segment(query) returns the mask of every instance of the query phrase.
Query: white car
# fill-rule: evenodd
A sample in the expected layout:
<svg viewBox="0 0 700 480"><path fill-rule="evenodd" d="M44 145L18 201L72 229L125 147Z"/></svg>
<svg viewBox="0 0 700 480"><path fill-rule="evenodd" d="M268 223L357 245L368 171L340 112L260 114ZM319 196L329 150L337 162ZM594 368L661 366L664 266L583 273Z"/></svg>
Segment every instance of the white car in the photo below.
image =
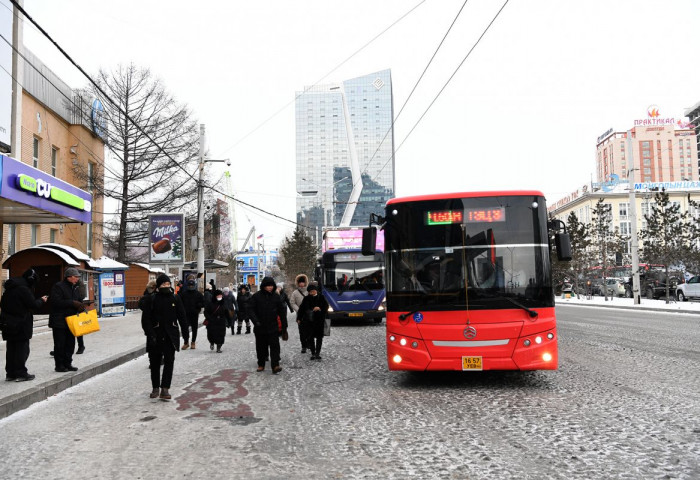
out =
<svg viewBox="0 0 700 480"><path fill-rule="evenodd" d="M700 276L695 276L690 278L687 282L682 284L678 284L676 288L676 296L679 301L686 301L690 298L700 298Z"/></svg>
<svg viewBox="0 0 700 480"><path fill-rule="evenodd" d="M607 290L609 295L616 296L625 296L625 288L624 283L621 279L617 278L606 278L606 284Z"/></svg>

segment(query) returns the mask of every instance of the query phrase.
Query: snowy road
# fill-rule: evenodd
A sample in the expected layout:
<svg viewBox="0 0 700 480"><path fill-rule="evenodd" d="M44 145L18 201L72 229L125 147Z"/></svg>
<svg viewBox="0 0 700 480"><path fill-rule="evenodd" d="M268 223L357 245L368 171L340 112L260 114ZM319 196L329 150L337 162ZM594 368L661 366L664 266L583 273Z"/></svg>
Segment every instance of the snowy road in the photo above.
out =
<svg viewBox="0 0 700 480"><path fill-rule="evenodd" d="M700 478L700 352L700 316L567 306L559 306L560 370L528 373L505 372L417 374L387 372L383 325L335 326L324 344L323 361L313 362L299 352L296 331L283 347L283 372L277 376L254 372L252 335L228 336L221 355L202 349L177 354L171 403L147 399L150 389L146 359L142 357L0 421L0 445L6 478L250 478L315 478Z"/></svg>

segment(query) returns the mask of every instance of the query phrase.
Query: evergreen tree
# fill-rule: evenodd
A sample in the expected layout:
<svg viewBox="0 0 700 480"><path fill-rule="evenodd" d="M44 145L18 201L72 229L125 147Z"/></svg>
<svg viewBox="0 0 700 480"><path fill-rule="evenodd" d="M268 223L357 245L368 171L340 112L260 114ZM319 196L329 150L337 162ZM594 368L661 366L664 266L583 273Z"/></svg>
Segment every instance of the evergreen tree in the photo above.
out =
<svg viewBox="0 0 700 480"><path fill-rule="evenodd" d="M619 251L622 240L617 230L612 227L612 205L605 203L604 198L600 198L592 211L592 218L588 228L590 234L591 258L591 263L598 262L602 269L603 291L607 302L608 296L608 291L606 285L607 271L608 267L614 265L615 253Z"/></svg>
<svg viewBox="0 0 700 480"><path fill-rule="evenodd" d="M691 228L688 221L688 212L681 212L680 204L671 202L668 194L663 190L656 193L654 197L655 203L651 208L650 214L646 215L647 228L641 231L640 236L642 240L642 257L647 263L664 265L666 282L666 302L669 303L669 267L681 265L690 251L690 238Z"/></svg>
<svg viewBox="0 0 700 480"><path fill-rule="evenodd" d="M589 226L580 222L576 214L572 211L567 218L567 228L570 238L572 257L570 262L570 266L574 273L574 283L573 281L574 290L578 296L579 289L579 280L584 277L585 270L589 267L591 254L590 253L591 240L589 234Z"/></svg>
<svg viewBox="0 0 700 480"><path fill-rule="evenodd" d="M284 273L288 282L293 282L297 274L305 274L309 279L313 278L313 273L317 257L319 253L317 248L313 240L307 233L303 227L298 226L291 236L287 236L281 244L278 262L280 268Z"/></svg>

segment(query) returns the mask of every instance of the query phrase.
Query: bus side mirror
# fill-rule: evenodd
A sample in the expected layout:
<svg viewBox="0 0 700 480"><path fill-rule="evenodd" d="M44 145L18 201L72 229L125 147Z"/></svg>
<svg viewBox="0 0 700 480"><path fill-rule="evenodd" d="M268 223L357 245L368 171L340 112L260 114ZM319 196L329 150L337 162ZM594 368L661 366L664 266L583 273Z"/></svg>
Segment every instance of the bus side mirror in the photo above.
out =
<svg viewBox="0 0 700 480"><path fill-rule="evenodd" d="M555 236L555 245L557 252L557 257L559 261L569 261L572 259L570 238L568 233L556 233Z"/></svg>
<svg viewBox="0 0 700 480"><path fill-rule="evenodd" d="M376 252L376 240L377 234L376 229L372 227L363 228L362 243L362 255L367 256L373 256Z"/></svg>

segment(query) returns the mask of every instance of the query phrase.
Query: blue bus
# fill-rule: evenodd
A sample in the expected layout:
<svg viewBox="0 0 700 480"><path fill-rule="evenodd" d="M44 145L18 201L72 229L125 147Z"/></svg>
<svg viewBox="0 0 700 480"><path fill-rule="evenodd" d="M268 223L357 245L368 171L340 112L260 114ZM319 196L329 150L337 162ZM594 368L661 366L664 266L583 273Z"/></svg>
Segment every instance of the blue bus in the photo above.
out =
<svg viewBox="0 0 700 480"><path fill-rule="evenodd" d="M321 291L330 306L328 316L331 320L338 319L370 319L379 324L385 316L384 254L378 251L372 255L362 255L361 251L356 249L339 249L324 252L318 261L315 275Z"/></svg>

